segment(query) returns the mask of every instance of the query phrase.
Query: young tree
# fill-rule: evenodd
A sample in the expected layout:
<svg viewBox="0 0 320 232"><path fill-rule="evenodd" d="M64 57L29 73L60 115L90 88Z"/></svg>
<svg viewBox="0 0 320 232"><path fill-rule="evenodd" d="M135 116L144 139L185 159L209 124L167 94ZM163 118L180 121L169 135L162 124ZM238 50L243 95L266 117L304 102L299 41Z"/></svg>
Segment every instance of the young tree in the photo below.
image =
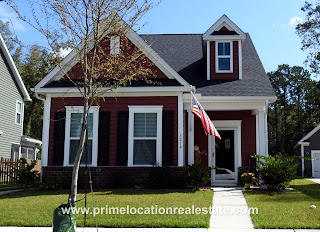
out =
<svg viewBox="0 0 320 232"><path fill-rule="evenodd" d="M308 2L305 2L305 5L300 9L307 14L306 15L303 22L299 23L296 27L296 33L301 37L302 41L302 50L308 50L309 54L306 61L309 65L312 71L316 73L320 73L320 68L319 70L320 64L320 5L319 0L317 0L315 4L312 4Z"/></svg>
<svg viewBox="0 0 320 232"><path fill-rule="evenodd" d="M49 0L27 0L20 5L11 0L6 3L14 9L19 18L23 20L40 32L47 40L52 52L58 53L62 48L71 48L76 55L77 64L74 67L82 71L80 76L74 76L69 70L72 68L61 64L59 66L64 75L64 79L69 80L77 88L83 99L83 105L82 126L79 146L74 162L72 177L70 202L76 202L78 175L80 162L85 146L89 109L93 104L97 104L105 92L111 92L119 87L126 86L132 82L140 79L150 83L149 77L155 76L150 68L151 64L142 53L141 49L136 49L125 36L128 31L133 27L137 29L137 22L153 5L152 0L57 0L53 1ZM111 52L105 49L103 45L106 41L110 40L111 36L118 36L122 39L114 42L114 48L110 48L117 50L119 45L121 51L126 50L131 53L117 52ZM23 13L22 6L24 9L27 1L32 13L33 18L27 18Z"/></svg>

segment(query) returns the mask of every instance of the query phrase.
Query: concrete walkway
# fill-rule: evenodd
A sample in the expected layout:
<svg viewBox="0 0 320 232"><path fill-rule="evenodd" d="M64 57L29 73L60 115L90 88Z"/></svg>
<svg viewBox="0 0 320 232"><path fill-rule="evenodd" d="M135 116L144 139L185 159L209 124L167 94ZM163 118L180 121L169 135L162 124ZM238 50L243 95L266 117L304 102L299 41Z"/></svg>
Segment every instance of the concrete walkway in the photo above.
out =
<svg viewBox="0 0 320 232"><path fill-rule="evenodd" d="M214 231L220 231L217 229L238 229L236 230L243 229L248 231L248 229L253 229L254 227L251 220L250 214L247 203L243 195L241 188L231 187L226 188L220 187L214 187L213 208L213 213L210 220L210 229L214 229Z"/></svg>
<svg viewBox="0 0 320 232"><path fill-rule="evenodd" d="M320 178L311 178L307 180L310 180L316 183L320 184Z"/></svg>

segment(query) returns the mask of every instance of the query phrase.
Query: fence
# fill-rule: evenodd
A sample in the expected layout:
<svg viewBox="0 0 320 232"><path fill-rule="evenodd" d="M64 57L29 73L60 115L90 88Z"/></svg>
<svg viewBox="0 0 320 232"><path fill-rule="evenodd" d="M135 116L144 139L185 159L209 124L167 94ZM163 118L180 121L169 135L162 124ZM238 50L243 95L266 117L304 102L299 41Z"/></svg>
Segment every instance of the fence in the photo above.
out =
<svg viewBox="0 0 320 232"><path fill-rule="evenodd" d="M12 184L16 183L18 179L18 175L21 164L21 160L12 159L0 158L0 184ZM38 160L36 165L33 170L37 170L39 173L41 169L41 160ZM30 164L32 160L27 159L29 160L26 161Z"/></svg>

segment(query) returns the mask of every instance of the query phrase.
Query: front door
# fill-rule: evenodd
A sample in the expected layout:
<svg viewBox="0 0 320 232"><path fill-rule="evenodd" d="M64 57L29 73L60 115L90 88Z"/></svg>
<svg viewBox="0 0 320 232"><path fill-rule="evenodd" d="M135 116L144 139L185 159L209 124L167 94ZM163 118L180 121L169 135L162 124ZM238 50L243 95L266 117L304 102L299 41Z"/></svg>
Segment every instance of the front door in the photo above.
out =
<svg viewBox="0 0 320 232"><path fill-rule="evenodd" d="M235 130L220 130L219 133L221 137L221 140L217 139L218 138L213 138L213 161L213 165L214 169L212 171L212 177L213 185L226 184L224 185L232 184L236 184L236 178L235 155Z"/></svg>

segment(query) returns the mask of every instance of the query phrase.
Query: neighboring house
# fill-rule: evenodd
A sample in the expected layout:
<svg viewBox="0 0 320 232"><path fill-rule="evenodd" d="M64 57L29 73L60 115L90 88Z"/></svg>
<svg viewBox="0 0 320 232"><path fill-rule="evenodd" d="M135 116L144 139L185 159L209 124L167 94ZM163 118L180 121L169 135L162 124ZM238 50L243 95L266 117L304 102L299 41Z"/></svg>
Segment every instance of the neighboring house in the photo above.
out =
<svg viewBox="0 0 320 232"><path fill-rule="evenodd" d="M303 176L309 177L320 178L320 124L311 131L297 143L295 147L297 155L302 157L311 158L313 159L311 160L306 160L302 159L299 172Z"/></svg>
<svg viewBox="0 0 320 232"><path fill-rule="evenodd" d="M7 158L18 158L22 157L34 159L37 151L36 144L41 144L41 141L30 138L31 137L22 136L23 132L24 105L25 101L31 101L31 99L8 50L1 35L0 36L0 108L0 157Z"/></svg>
<svg viewBox="0 0 320 232"><path fill-rule="evenodd" d="M164 175L171 176L166 179L178 184L182 179L184 166L195 164L194 145L198 145L201 151L206 151L208 155L201 159L205 165L217 167L212 173L212 184L223 185L232 185L237 183L239 167L248 166L250 154L268 155L267 113L269 104L277 99L249 35L245 33L225 15L224 15L203 34L162 34L140 35L130 29L126 35L133 45L141 49L153 63L158 75L157 79L162 85L132 85L118 90L117 99L110 98L96 107L91 107L89 137L90 150L89 159L95 184L103 187L116 185L118 181L131 186L138 185L151 186L152 177L156 176L155 171L157 166L168 166ZM70 178L73 161L79 137L77 132L81 126L74 119L81 116L82 100L76 88L71 86L70 81L63 79L59 68L55 68L33 89L36 93L45 97L42 156L42 169L43 179ZM205 134L200 121L191 112L191 89L196 91L195 95L206 111L222 137L221 141ZM76 64L73 59L76 55L73 50L62 63L71 70L70 64ZM110 41L105 41L104 46L110 50ZM149 134L143 134L148 130Z"/></svg>

